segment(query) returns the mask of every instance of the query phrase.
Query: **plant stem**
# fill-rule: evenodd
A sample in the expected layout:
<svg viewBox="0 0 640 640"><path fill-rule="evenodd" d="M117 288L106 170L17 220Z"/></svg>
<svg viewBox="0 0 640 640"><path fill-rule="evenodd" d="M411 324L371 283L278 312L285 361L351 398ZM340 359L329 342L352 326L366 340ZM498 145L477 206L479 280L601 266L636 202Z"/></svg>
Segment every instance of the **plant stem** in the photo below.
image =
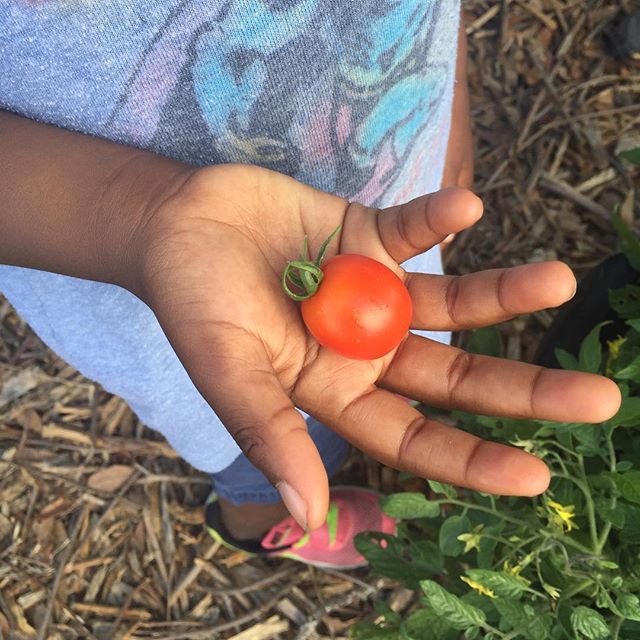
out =
<svg viewBox="0 0 640 640"><path fill-rule="evenodd" d="M620 629L622 625L623 621L623 619L619 617L616 617L613 623L611 631L612 631L611 638L611 640L618 640L619 636Z"/></svg>
<svg viewBox="0 0 640 640"><path fill-rule="evenodd" d="M617 468L617 461L615 451L612 440L613 428L609 430L606 438L607 448L609 455L609 464L611 473L615 473ZM611 522L609 520L605 525L602 530L596 546L597 555L601 555L611 530L612 526ZM614 494L611 498L611 510L615 509L617 499Z"/></svg>
<svg viewBox="0 0 640 640"><path fill-rule="evenodd" d="M544 439L546 440L537 441L541 444L550 445L554 446L571 455L575 457L580 456L576 452L564 446L558 442L550 439Z"/></svg>
<svg viewBox="0 0 640 640"><path fill-rule="evenodd" d="M528 529L536 525L527 522L507 515L500 511L491 509L483 506L465 502L460 500L447 498L433 501L439 504L453 504L471 509L473 509L494 515L514 524ZM540 529L540 534L547 538L553 538L586 554L593 555L594 550L566 536L558 536L544 529Z"/></svg>
<svg viewBox="0 0 640 640"><path fill-rule="evenodd" d="M522 540L513 546L513 551L517 551L531 542L535 541L539 537L537 533L535 535L530 537L525 540ZM507 555L502 557L498 562L494 563L494 565L498 570L512 555L515 557L515 553L508 553Z"/></svg>
<svg viewBox="0 0 640 640"><path fill-rule="evenodd" d="M587 578L574 587L565 592L560 595L560 600L567 600L575 595L595 583L593 581L591 578Z"/></svg>
<svg viewBox="0 0 640 640"><path fill-rule="evenodd" d="M498 510L456 499L444 498L446 499L437 500L433 501L439 504L453 504L465 508L480 511L500 517L504 520L523 527L528 527L531 525L524 521L505 514Z"/></svg>
<svg viewBox="0 0 640 640"><path fill-rule="evenodd" d="M598 549L599 540L595 517L595 508L593 498L589 487L584 464L584 459L581 454L578 459L580 471L584 485L583 492L585 496L587 513L589 524L592 546L592 552L597 555L598 553L597 549Z"/></svg>

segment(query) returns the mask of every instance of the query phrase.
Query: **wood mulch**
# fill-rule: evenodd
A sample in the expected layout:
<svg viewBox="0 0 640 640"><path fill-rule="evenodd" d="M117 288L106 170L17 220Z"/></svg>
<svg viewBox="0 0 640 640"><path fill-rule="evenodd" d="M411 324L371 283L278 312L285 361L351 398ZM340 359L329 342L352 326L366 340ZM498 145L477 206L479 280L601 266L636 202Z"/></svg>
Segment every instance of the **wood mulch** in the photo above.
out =
<svg viewBox="0 0 640 640"><path fill-rule="evenodd" d="M313 569L293 562L251 559L218 546L202 528L202 504L209 490L209 479L180 460L159 435L144 427L124 402L80 375L41 343L0 297L0 639L208 639L261 640L347 637L349 627L358 620L375 618L370 604L375 597L389 599L394 609L405 613L416 601L413 593L363 570L342 572ZM640 60L615 61L603 48L606 35L620 15L640 9L636 1L533 0L467 1L471 92L476 145L476 189L485 201L485 216L476 226L458 235L445 257L446 272L456 274L552 259L564 260L580 278L618 246L608 217L616 205L626 221L632 224L640 212L636 196L638 172L616 155L623 149L640 145ZM540 338L554 316L554 310L545 310L499 325L508 358L530 361ZM399 488L397 473L355 452L339 479L365 483L388 492ZM468 334L455 334L454 343L464 346Z"/></svg>

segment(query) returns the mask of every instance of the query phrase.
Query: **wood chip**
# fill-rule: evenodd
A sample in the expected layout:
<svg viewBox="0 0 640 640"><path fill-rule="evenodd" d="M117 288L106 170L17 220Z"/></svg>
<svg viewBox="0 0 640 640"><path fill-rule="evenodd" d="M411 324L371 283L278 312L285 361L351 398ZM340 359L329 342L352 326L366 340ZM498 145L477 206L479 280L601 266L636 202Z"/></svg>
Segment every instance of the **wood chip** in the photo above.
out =
<svg viewBox="0 0 640 640"><path fill-rule="evenodd" d="M127 619L133 619L148 620L153 617L151 613L143 609L135 608L130 608L123 612L119 607L113 606L78 602L71 605L72 609L80 613L92 613L98 616L112 618L121 617Z"/></svg>
<svg viewBox="0 0 640 640"><path fill-rule="evenodd" d="M87 486L92 489L105 492L115 492L123 486L130 478L134 472L133 466L125 465L111 465L100 470L92 474L87 481Z"/></svg>
<svg viewBox="0 0 640 640"><path fill-rule="evenodd" d="M272 616L266 620L227 639L230 640L268 640L275 637L278 634L286 632L289 628L289 622L280 618L279 616Z"/></svg>

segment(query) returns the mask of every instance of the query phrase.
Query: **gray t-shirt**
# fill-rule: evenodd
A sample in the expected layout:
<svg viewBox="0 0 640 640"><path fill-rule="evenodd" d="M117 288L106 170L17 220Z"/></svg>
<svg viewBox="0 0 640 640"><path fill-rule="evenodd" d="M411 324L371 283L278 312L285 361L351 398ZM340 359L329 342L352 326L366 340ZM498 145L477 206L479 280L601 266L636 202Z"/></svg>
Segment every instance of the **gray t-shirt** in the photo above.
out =
<svg viewBox="0 0 640 640"><path fill-rule="evenodd" d="M9 0L0 6L0 107L37 120L163 154L196 165L239 162L272 168L313 186L365 204L384 207L439 189L449 133L459 18L459 0L128 0L120 2L66 2ZM129 292L116 286L33 270L0 265L0 289L22 317L49 346L84 375L124 398L147 425L162 432L180 455L198 469L214 472L228 466L240 451L215 414L194 387L149 308ZM437 247L403 265L413 271L443 273ZM449 343L449 332L422 333L434 339Z"/></svg>

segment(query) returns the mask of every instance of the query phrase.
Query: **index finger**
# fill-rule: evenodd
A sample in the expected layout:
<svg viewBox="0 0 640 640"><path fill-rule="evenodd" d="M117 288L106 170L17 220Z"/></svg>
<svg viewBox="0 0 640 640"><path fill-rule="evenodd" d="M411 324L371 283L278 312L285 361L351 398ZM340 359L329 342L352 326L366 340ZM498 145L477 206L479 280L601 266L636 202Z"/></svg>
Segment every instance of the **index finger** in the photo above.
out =
<svg viewBox="0 0 640 640"><path fill-rule="evenodd" d="M397 263L401 263L414 256L424 252L443 240L451 233L462 231L479 220L483 212L482 201L469 190L456 187L451 187L434 193L421 196L406 203L380 210L377 222L380 239L386 251Z"/></svg>

